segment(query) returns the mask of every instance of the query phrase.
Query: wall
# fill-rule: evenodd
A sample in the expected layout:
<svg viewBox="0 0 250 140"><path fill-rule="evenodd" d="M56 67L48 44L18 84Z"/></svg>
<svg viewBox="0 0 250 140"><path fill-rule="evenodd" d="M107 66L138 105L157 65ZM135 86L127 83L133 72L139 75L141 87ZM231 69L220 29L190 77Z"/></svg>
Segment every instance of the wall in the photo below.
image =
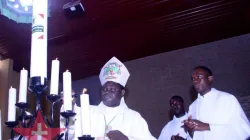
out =
<svg viewBox="0 0 250 140"><path fill-rule="evenodd" d="M101 99L99 93L100 93L101 85L99 79L99 77L97 76L91 76L93 77L88 77L88 78L76 81L73 81L72 83L72 87L75 92L82 92L82 89L85 88L88 90L87 93L90 94L90 104L94 105L98 105L99 104Z"/></svg>
<svg viewBox="0 0 250 140"><path fill-rule="evenodd" d="M20 74L17 72L13 71L13 60L9 59L5 59L7 60L0 61L0 101L1 119L2 126L1 124L2 130L2 134L4 133L4 135L2 135L2 138L4 140L9 138L9 129L4 126L4 122L7 121L8 113L8 91L10 87L11 86L17 89L17 102L18 100L18 96L19 82Z"/></svg>
<svg viewBox="0 0 250 140"><path fill-rule="evenodd" d="M10 87L11 86L17 89L17 97L16 101L18 102L19 92L19 84L20 76L19 72L13 71L13 60L9 59L5 59L7 60L0 61L0 101L1 119L1 124L2 130L1 134L5 134L3 135L2 136L2 140L6 140L9 139L10 135L9 130L8 128L4 126L4 122L7 121L8 113L8 91ZM35 101L33 95L32 95L28 92L27 98L29 99L27 100L31 107L28 111L32 110L32 112L35 108ZM18 108L17 111L16 115L18 116L20 112L19 112Z"/></svg>
<svg viewBox="0 0 250 140"><path fill-rule="evenodd" d="M169 106L168 102L172 95L181 95L184 99L186 103L186 109L196 96L196 94L191 87L191 76L192 68L199 65L204 65L210 67L214 74L214 85L217 89L229 92L237 96L249 118L250 116L250 96L246 96L250 94L250 40L250 34L240 36L231 38L205 44L195 46L184 49L168 52L131 61L125 63L131 74L131 76L127 84L129 90L129 94L126 101L129 107L138 111L139 111L149 124L150 129L154 136L158 137L162 128L171 118L169 112ZM100 83L97 75L85 79L73 82L73 87L76 91L80 92L83 87L87 88L91 96L92 104L98 104L100 100L99 95L100 88L99 87Z"/></svg>
<svg viewBox="0 0 250 140"><path fill-rule="evenodd" d="M8 90L11 84L11 80L13 64L13 61L9 59L1 61L0 62L0 96L0 102L1 118L2 136L3 136L2 139L3 140L7 139L9 136L9 131L5 126L4 128L4 123L7 119L8 113L7 114L8 102ZM6 135L3 135L4 134Z"/></svg>

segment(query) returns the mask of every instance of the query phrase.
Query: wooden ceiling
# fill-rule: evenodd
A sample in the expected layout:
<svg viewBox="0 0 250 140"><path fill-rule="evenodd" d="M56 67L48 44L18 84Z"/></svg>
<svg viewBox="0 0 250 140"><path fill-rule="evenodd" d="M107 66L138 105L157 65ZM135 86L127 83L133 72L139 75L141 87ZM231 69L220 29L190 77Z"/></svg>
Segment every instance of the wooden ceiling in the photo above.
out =
<svg viewBox="0 0 250 140"><path fill-rule="evenodd" d="M112 56L116 56L123 61L127 61L155 54L183 48L243 34L250 32L250 10L249 0L82 0L86 13L84 17L72 20L68 20L63 12L62 6L72 0L50 0L51 14L48 24L48 68L50 72L51 60L57 57L61 62L61 72L67 69L71 71L74 80L81 79L99 73L100 69ZM14 61L14 68L17 72L24 67L29 69L30 61L31 35L31 24L19 24L0 15L0 53L6 58L12 58Z"/></svg>

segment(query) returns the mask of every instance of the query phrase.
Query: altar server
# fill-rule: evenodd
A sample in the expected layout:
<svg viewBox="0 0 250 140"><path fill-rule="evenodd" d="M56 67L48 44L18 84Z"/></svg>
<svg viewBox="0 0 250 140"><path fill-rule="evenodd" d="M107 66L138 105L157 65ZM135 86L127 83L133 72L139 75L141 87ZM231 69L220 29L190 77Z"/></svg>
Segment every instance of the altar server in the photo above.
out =
<svg viewBox="0 0 250 140"><path fill-rule="evenodd" d="M184 104L184 100L179 96L172 96L169 102L171 110L174 114L173 120L169 121L164 127L161 132L160 136L159 136L158 140L186 140L186 139L188 135L186 131L183 126L183 121L187 119L188 117L187 113L185 111Z"/></svg>
<svg viewBox="0 0 250 140"><path fill-rule="evenodd" d="M231 94L212 88L213 76L211 70L203 66L199 66L194 69L192 76L192 83L195 89L198 93L198 98L190 105L189 110L189 118L185 122L185 126L186 126L194 132L190 134L190 139L197 140L246 140L250 135L250 124L241 106L236 98Z"/></svg>

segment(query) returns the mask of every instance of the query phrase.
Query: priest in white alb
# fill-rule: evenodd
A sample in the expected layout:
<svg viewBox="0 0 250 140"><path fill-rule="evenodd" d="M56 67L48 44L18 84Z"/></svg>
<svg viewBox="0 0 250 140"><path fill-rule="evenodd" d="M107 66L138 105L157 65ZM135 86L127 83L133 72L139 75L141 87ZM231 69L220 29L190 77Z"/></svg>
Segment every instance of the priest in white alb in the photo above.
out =
<svg viewBox="0 0 250 140"><path fill-rule="evenodd" d="M90 106L90 125L91 123L90 131L90 135L97 140L156 140L151 134L149 130L147 122L142 117L139 113L131 109L129 109L124 100L125 91L125 87L128 79L130 75L127 69L124 64L119 61L116 57L114 57L107 62L101 70L99 77L102 85L101 96L102 102L97 106ZM80 110L78 106L74 104L74 110L77 114L73 120L69 127L69 140L71 139L77 140L82 134L77 130L81 130L80 115ZM64 122L62 117L61 120L61 127L64 127ZM61 110L63 112L63 105Z"/></svg>
<svg viewBox="0 0 250 140"><path fill-rule="evenodd" d="M188 137L188 140L246 140L250 135L250 124L242 108L237 99L233 95L216 89L212 87L213 78L211 70L203 66L199 66L194 69L192 76L192 82L195 89L198 93L198 98L190 105L189 110L189 117L184 123L189 130L190 137Z"/></svg>

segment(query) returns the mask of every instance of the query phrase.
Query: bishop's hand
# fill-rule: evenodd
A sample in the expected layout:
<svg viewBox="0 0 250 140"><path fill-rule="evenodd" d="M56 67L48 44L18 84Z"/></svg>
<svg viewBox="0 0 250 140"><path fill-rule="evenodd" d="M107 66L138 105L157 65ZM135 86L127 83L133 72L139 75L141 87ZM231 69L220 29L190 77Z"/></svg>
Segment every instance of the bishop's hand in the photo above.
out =
<svg viewBox="0 0 250 140"><path fill-rule="evenodd" d="M111 140L129 140L128 137L123 134L123 133L118 130L112 130L114 131L110 131L107 133L107 137Z"/></svg>
<svg viewBox="0 0 250 140"><path fill-rule="evenodd" d="M174 134L171 138L171 140L187 140L183 138L184 137L179 136L179 134L175 135Z"/></svg>

